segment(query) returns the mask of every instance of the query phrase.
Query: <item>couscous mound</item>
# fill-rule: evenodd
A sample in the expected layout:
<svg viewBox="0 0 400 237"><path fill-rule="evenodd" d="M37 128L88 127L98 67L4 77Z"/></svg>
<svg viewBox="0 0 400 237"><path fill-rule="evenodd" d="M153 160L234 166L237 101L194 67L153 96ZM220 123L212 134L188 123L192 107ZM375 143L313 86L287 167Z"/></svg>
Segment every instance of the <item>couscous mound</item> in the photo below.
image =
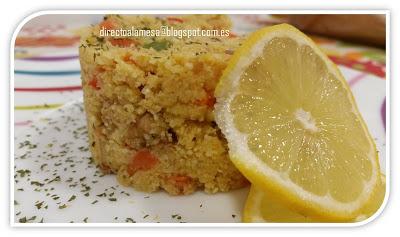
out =
<svg viewBox="0 0 400 237"><path fill-rule="evenodd" d="M169 17L131 16L109 15L101 23L90 28L82 38L80 49L80 60L82 72L82 82L91 153L96 163L104 172L116 173L120 183L147 192L152 192L161 188L174 195L189 194L200 188L209 193L229 190L245 186L247 181L231 162L228 156L227 142L214 120L214 89L233 52L240 44L242 38L236 37L144 37L124 37L100 36L100 29L157 29L167 26L177 29L198 29L221 30L230 29L230 20L224 15L200 15Z"/></svg>

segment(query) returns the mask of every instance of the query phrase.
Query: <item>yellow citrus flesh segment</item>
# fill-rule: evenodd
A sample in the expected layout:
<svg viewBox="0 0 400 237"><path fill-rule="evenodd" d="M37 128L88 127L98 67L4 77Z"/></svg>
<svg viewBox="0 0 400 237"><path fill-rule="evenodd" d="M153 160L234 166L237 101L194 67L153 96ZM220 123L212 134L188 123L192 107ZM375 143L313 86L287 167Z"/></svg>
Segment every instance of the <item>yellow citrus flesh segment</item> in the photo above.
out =
<svg viewBox="0 0 400 237"><path fill-rule="evenodd" d="M250 190L245 206L243 214L243 221L248 223L257 222L282 223L310 223L323 222L326 220L321 220L305 216L289 208L282 202L261 189L256 187L253 185ZM382 174L382 182L377 191L368 205L364 207L360 215L350 222L356 222L364 220L373 215L382 205L384 198L386 189L385 176Z"/></svg>
<svg viewBox="0 0 400 237"><path fill-rule="evenodd" d="M228 140L231 160L243 174L253 183L266 189L278 196L301 212L311 216L335 220L350 220L358 215L363 205L367 203L379 183L379 165L375 145L359 113L350 90L337 68L308 37L293 27L285 24L263 29L252 34L235 53L216 88L217 103L215 107L217 123Z"/></svg>

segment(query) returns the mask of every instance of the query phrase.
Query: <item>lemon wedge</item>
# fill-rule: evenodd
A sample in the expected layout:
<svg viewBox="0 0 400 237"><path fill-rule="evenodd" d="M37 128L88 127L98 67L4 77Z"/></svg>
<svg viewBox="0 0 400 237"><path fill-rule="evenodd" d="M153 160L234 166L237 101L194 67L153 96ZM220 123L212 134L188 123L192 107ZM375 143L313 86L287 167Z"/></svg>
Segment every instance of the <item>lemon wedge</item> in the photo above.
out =
<svg viewBox="0 0 400 237"><path fill-rule="evenodd" d="M253 185L251 188L244 208L242 220L247 223L263 223L267 222L272 223L312 223L325 222L322 220L314 219L301 214L284 205L280 200L273 197L261 189L256 187ZM383 174L381 177L382 182L370 203L362 209L362 213L351 222L357 222L365 220L374 214L382 205L385 195L386 188L385 177Z"/></svg>
<svg viewBox="0 0 400 237"><path fill-rule="evenodd" d="M374 193L380 184L380 168L375 144L358 110L350 89L337 68L315 44L311 39L295 28L286 24L264 28L250 35L244 43L235 52L220 80L215 91L216 100L215 113L216 120L228 142L230 158L239 170L255 185L267 191L273 196L303 215L322 220L341 221L352 220L360 214L363 206L370 202Z"/></svg>

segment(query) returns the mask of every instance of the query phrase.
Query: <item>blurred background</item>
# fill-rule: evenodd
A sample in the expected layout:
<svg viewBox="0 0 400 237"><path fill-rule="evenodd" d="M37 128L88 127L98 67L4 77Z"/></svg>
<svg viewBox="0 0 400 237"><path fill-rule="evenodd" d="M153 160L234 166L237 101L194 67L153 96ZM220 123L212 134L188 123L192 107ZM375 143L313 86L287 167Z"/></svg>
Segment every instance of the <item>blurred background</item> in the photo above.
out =
<svg viewBox="0 0 400 237"><path fill-rule="evenodd" d="M79 38L77 32L92 24L96 24L103 19L103 15L64 15L59 14L38 16L23 26L16 39L14 50L15 55L14 66L14 85L15 97L14 101L15 121L15 132L30 124L41 113L51 111L69 102L76 100L82 96L80 77L80 69L78 56ZM362 99L358 99L359 104L376 104L373 112L366 114L375 114L369 119L376 121L378 115L384 130L385 102L385 70L386 66L385 37L385 15L367 15L363 14L353 15L320 15L257 15L230 15L233 23L233 33L237 35L244 35L266 26L285 22L293 25L309 35L340 68L357 97L357 90L362 90ZM367 96L371 93L375 93L373 97Z"/></svg>

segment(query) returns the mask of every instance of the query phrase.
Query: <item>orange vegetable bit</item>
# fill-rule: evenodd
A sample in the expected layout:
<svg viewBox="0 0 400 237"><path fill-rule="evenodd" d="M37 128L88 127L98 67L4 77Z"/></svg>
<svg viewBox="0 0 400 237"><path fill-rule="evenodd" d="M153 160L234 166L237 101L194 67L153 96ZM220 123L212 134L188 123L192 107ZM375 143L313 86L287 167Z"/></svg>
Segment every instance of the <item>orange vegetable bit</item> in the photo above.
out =
<svg viewBox="0 0 400 237"><path fill-rule="evenodd" d="M98 79L98 75L106 71L106 69L100 66L96 66L95 71L94 70L93 76L91 80L89 80L88 85L92 87L94 89L99 90L100 88L99 80Z"/></svg>
<svg viewBox="0 0 400 237"><path fill-rule="evenodd" d="M97 75L106 71L107 71L105 66L96 66L95 72L96 70L96 75Z"/></svg>
<svg viewBox="0 0 400 237"><path fill-rule="evenodd" d="M129 175L132 175L139 170L147 170L151 169L157 165L159 161L158 158L147 149L142 149L136 152L128 166L128 171Z"/></svg>
<svg viewBox="0 0 400 237"><path fill-rule="evenodd" d="M168 182L178 189L182 194L187 187L192 184L193 179L189 176L185 175L172 175L167 178Z"/></svg>
<svg viewBox="0 0 400 237"><path fill-rule="evenodd" d="M113 20L108 18L108 19L105 20L100 23L100 29L104 28L108 30L113 29L115 29L117 27L117 23Z"/></svg>
<svg viewBox="0 0 400 237"><path fill-rule="evenodd" d="M136 40L127 38L111 38L107 40L114 46L123 47L129 47L133 45L135 45L137 44Z"/></svg>
<svg viewBox="0 0 400 237"><path fill-rule="evenodd" d="M112 170L109 165L102 163L99 165L99 167L104 174L108 174L112 173Z"/></svg>
<svg viewBox="0 0 400 237"><path fill-rule="evenodd" d="M216 102L216 100L213 94L213 93L207 91L207 93L206 97L203 98L195 101L195 104L200 106L204 106L204 105L210 108L214 108L213 107Z"/></svg>
<svg viewBox="0 0 400 237"><path fill-rule="evenodd" d="M126 54L122 59L123 59L123 61L129 64L132 64L137 65L137 62L133 59L132 59L130 54Z"/></svg>
<svg viewBox="0 0 400 237"><path fill-rule="evenodd" d="M175 17L168 17L166 18L169 23L183 23L184 22L183 19Z"/></svg>
<svg viewBox="0 0 400 237"><path fill-rule="evenodd" d="M89 81L88 84L90 86L94 89L97 90L101 89L100 88L98 84L98 81L96 77L95 77Z"/></svg>

